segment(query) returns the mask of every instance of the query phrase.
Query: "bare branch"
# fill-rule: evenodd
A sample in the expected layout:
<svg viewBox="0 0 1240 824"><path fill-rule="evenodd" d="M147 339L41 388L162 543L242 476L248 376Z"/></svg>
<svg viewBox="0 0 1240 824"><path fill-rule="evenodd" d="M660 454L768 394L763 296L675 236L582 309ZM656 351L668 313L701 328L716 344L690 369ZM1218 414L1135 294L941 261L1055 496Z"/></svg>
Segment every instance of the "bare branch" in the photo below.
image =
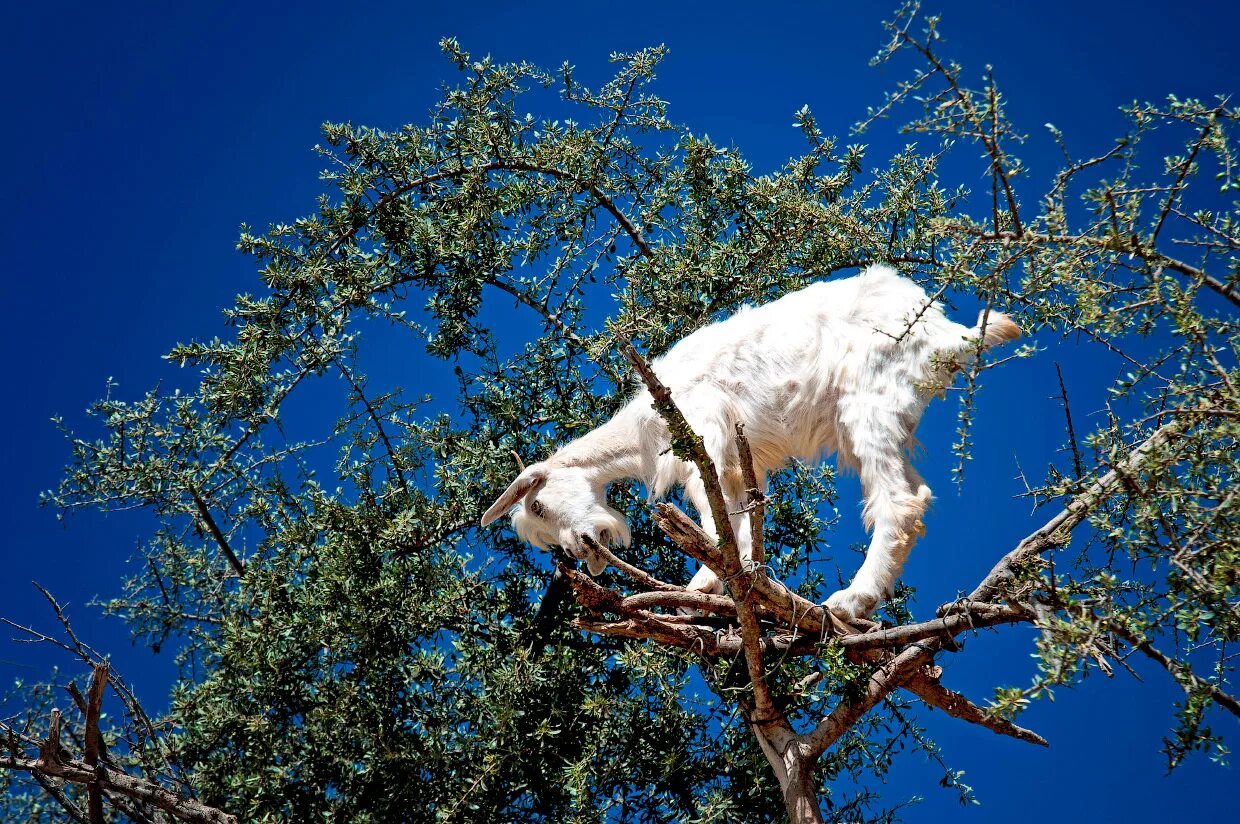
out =
<svg viewBox="0 0 1240 824"><path fill-rule="evenodd" d="M611 552L609 548L596 542L589 535L583 534L579 538L595 553L636 582L657 591L666 592L675 592L682 591L682 588L665 582L658 579L641 569L623 560Z"/></svg>
<svg viewBox="0 0 1240 824"><path fill-rule="evenodd" d="M676 592L666 591L641 593L623 598L622 607L633 609L647 609L655 607L696 609L735 617L736 611L734 603L727 597L685 590Z"/></svg>
<svg viewBox="0 0 1240 824"><path fill-rule="evenodd" d="M759 581L766 577L760 566L754 570L746 569L741 559L725 498L719 482L718 470L698 434L694 431L677 406L670 391L659 379L649 364L630 343L625 342L620 349L640 376L650 393L655 408L667 424L674 453L683 459L691 459L701 476L719 538L718 550L723 562L724 580L734 602L744 644L746 664L754 697L753 724L771 728L768 737L775 736L784 741L792 739L792 731L787 719L776 707L765 674L762 655L763 645L762 632L750 599ZM752 460L746 462L749 466L749 476L753 477Z"/></svg>
<svg viewBox="0 0 1240 824"><path fill-rule="evenodd" d="M109 667L107 663L100 663L94 668L86 700L85 723L85 748L84 759L87 766L93 770L97 768L103 751L103 742L99 727L99 719L104 691L107 684ZM88 812L92 824L103 824L104 818L101 789L98 782L90 782L88 786Z"/></svg>
<svg viewBox="0 0 1240 824"><path fill-rule="evenodd" d="M35 771L32 776L42 789L66 811L73 820L79 824L94 824L87 817L86 812L65 793L62 785Z"/></svg>
<svg viewBox="0 0 1240 824"><path fill-rule="evenodd" d="M856 628L847 624L821 605L809 601L767 575L749 575L750 594L758 599L760 604L796 630L820 638L833 635L843 635L867 630L873 626L872 622L858 620ZM718 572L723 570L723 564L708 535L686 514L670 503L657 502L652 516L657 525L688 554Z"/></svg>
<svg viewBox="0 0 1240 824"><path fill-rule="evenodd" d="M936 677L932 677L927 671L922 670L904 685L931 706L937 707L953 717L982 726L996 733L1045 747L1049 745L1045 738L996 715L974 704L962 695L943 686Z"/></svg>
<svg viewBox="0 0 1240 824"><path fill-rule="evenodd" d="M716 530L719 536L718 547L724 563L725 576L732 576L741 570L735 538L728 515L728 510L718 478L718 471L711 456L707 452L701 439L688 423L674 401L670 389L661 382L646 359L640 355L631 343L625 341L619 349L636 371L650 393L653 406L668 427L672 449L677 456L692 462L698 470L704 485Z"/></svg>
<svg viewBox="0 0 1240 824"><path fill-rule="evenodd" d="M1020 606L981 604L970 604L965 611L925 622L841 636L836 640L847 649L859 651L894 647L913 643L929 638L950 638L962 632L972 629L1034 620L1035 615L1029 610Z"/></svg>
<svg viewBox="0 0 1240 824"><path fill-rule="evenodd" d="M910 647L877 669L868 680L864 694L855 701L841 703L819 722L811 732L801 737L802 746L809 757L817 757L836 742L871 709L884 699L889 693L913 677L916 671L931 664L939 646L938 642L933 640L924 645Z"/></svg>
<svg viewBox="0 0 1240 824"><path fill-rule="evenodd" d="M33 759L10 755L0 758L0 767L48 776L73 783L87 785L97 781L101 789L149 804L188 824L240 824L236 817L193 799L180 796L152 782L103 765L93 769L81 761L59 759L54 763L39 759Z"/></svg>

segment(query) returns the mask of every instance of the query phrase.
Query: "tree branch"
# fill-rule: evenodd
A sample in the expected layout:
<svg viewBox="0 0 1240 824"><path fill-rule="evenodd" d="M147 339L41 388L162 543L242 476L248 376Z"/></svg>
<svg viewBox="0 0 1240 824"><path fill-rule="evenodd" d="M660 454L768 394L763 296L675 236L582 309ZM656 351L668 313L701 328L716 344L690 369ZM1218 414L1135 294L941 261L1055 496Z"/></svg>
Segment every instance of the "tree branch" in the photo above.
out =
<svg viewBox="0 0 1240 824"><path fill-rule="evenodd" d="M1140 466L1152 452L1182 433L1186 425L1181 418L1163 426L1130 452L1127 458L1114 470L1110 471L1073 500L1068 506L1002 558L969 597L968 601L992 601L1000 595L1023 563L1049 548L1066 543L1068 533L1085 520L1089 513L1111 494L1120 481L1120 473ZM867 684L865 694L858 700L839 705L808 734L802 737L803 746L814 756L820 755L890 692L917 677L917 672L930 664L943 645L942 639L931 637L921 644L908 648L876 670Z"/></svg>
<svg viewBox="0 0 1240 824"><path fill-rule="evenodd" d="M736 427L737 449L748 500L752 558L756 565L765 564L764 527L766 498L757 479L749 442L744 433L744 424L737 422Z"/></svg>
<svg viewBox="0 0 1240 824"><path fill-rule="evenodd" d="M217 544L239 579L244 577L245 568L243 563L233 551L202 497L193 485L187 483L186 488L190 494L203 524Z"/></svg>
<svg viewBox="0 0 1240 824"><path fill-rule="evenodd" d="M1170 658L1153 646L1150 642L1123 628L1108 624L1107 628L1168 671L1176 680L1193 688L1206 692L1215 703L1240 719L1240 702L1233 696L1223 691L1213 684L1199 677L1188 666Z"/></svg>
<svg viewBox="0 0 1240 824"><path fill-rule="evenodd" d="M913 643L932 637L950 638L966 630L1034 620L1034 614L1025 607L1014 605L997 605L977 603L966 604L966 610L940 618L919 623L844 635L835 639L848 650L861 651L894 647Z"/></svg>
<svg viewBox="0 0 1240 824"><path fill-rule="evenodd" d="M661 581L643 570L625 561L614 554L609 547L604 546L595 541L588 535L582 534L581 539L590 549L620 571L636 582L658 592L682 592L683 588Z"/></svg>
<svg viewBox="0 0 1240 824"><path fill-rule="evenodd" d="M108 663L102 663L95 666L87 693L85 717L85 746L84 761L89 769L96 770L103 751L103 742L99 727L99 719L104 691L108 678ZM88 784L88 811L91 824L103 824L104 818L101 789L97 781Z"/></svg>
<svg viewBox="0 0 1240 824"><path fill-rule="evenodd" d="M800 738L807 757L818 757L841 737L869 711L894 690L913 677L916 671L931 664L940 644L932 639L927 644L908 648L880 667L871 675L866 685L865 693L855 701L841 703L819 722L813 730Z"/></svg>
<svg viewBox="0 0 1240 824"><path fill-rule="evenodd" d="M984 240L1000 242L1007 241L1019 241L1037 245L1064 245L1081 244L1095 250L1109 251L1119 254L1132 254L1149 263L1169 269L1198 282L1216 292L1240 308L1240 295L1235 284L1226 284L1198 268L1142 245L1139 241L1131 239L1128 244L1118 248L1115 241L1109 238L1099 238L1086 235L1049 235L1026 229L1020 234L1008 231L991 231L961 223L952 223L948 228L978 237Z"/></svg>
<svg viewBox="0 0 1240 824"><path fill-rule="evenodd" d="M671 392L659 379L649 364L629 342L621 345L621 351L637 372L650 393L655 408L667 425L674 453L683 460L691 460L696 467L703 483L719 539L717 545L725 575L723 579L734 603L745 651L745 659L754 698L753 723L770 729L766 734L781 751L780 742L790 740L793 735L789 723L775 705L765 674L762 655L763 643L762 633L751 600L758 581L766 578L761 569L746 569L740 556L725 497L719 482L718 470L699 436L687 421L673 399ZM748 462L748 477L754 477L752 463Z"/></svg>
<svg viewBox="0 0 1240 824"><path fill-rule="evenodd" d="M1045 747L1049 746L1048 742L1040 735L993 714L971 702L964 696L943 686L938 679L925 670L921 670L915 676L903 685L929 705L941 709L950 716L985 727L996 733Z"/></svg>
<svg viewBox="0 0 1240 824"><path fill-rule="evenodd" d="M968 601L993 601L1000 595L1004 587L1015 577L1016 571L1024 562L1053 547L1065 544L1069 533L1087 518L1090 512L1111 494L1120 482L1122 473L1137 470L1152 452L1182 434L1188 423L1182 418L1178 418L1156 430L1150 437L1132 450L1124 461L1096 481L1039 529L1021 541L1019 545L1000 560L969 597Z"/></svg>
<svg viewBox="0 0 1240 824"><path fill-rule="evenodd" d="M0 758L0 768L4 768L29 772L38 776L49 776L73 783L87 785L97 782L101 788L151 805L188 824L239 824L239 820L234 816L190 798L179 796L154 783L102 765L93 769L80 761L33 759L10 755ZM0 728L7 730L8 726L0 723Z"/></svg>

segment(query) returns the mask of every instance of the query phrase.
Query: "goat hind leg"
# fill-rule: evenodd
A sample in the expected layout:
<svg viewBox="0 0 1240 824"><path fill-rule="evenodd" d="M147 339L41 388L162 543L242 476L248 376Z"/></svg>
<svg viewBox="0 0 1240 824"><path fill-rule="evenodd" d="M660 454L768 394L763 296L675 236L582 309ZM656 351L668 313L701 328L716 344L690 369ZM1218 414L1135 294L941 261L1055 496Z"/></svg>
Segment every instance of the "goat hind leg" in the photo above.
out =
<svg viewBox="0 0 1240 824"><path fill-rule="evenodd" d="M861 436L852 438L852 458L858 467L865 496L864 521L872 531L871 541L863 564L848 587L833 594L826 602L827 607L846 620L868 616L883 599L889 597L915 540L925 530L921 519L930 502L931 492L903 453L903 438L894 437L898 432L882 433L874 425L882 416L869 417L868 431Z"/></svg>

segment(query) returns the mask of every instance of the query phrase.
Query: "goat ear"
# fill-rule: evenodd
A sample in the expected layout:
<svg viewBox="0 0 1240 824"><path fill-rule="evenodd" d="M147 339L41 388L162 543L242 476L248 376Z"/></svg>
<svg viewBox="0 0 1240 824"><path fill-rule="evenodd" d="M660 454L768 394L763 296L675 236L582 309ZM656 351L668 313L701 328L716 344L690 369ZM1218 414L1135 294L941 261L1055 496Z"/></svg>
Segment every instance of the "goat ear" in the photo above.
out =
<svg viewBox="0 0 1240 824"><path fill-rule="evenodd" d="M525 469L509 486L484 513L481 520L481 526L485 527L507 512L523 497L531 491L541 487L546 481L546 469L536 464Z"/></svg>

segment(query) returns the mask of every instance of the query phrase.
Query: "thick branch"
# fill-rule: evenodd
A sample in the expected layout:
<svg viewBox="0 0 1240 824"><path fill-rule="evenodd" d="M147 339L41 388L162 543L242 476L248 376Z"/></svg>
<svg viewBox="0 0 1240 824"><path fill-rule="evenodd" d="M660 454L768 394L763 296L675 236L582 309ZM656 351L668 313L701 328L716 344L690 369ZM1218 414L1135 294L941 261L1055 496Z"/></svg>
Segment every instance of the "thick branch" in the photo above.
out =
<svg viewBox="0 0 1240 824"><path fill-rule="evenodd" d="M654 503L652 518L662 531L678 545L686 554L719 574L723 573L724 567L723 560L714 542L704 530L675 505L664 501Z"/></svg>
<svg viewBox="0 0 1240 824"><path fill-rule="evenodd" d="M647 609L655 607L696 609L735 617L736 611L734 603L727 597L685 590L679 591L645 592L623 598L622 607L634 609Z"/></svg>

